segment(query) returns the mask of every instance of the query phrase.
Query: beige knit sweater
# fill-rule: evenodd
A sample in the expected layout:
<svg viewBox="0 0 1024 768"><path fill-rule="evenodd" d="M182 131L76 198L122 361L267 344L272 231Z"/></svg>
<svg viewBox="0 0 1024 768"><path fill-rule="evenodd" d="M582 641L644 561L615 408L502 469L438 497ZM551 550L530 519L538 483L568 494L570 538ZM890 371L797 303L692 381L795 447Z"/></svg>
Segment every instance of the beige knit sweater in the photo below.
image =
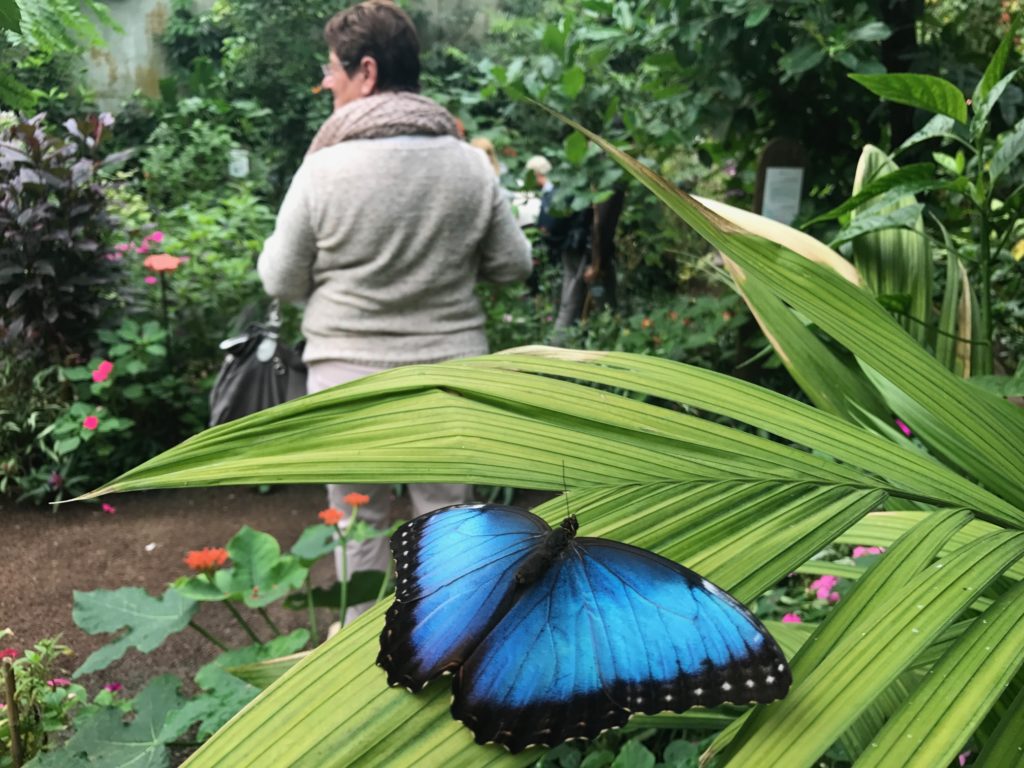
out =
<svg viewBox="0 0 1024 768"><path fill-rule="evenodd" d="M526 279L531 269L530 245L516 225L508 203L483 152L451 136L404 136L346 141L308 155L294 177L280 209L273 234L265 243L257 267L268 295L305 304L302 328L306 341L306 362L330 359L381 368L486 353L483 312L473 291L477 280L508 284Z"/></svg>

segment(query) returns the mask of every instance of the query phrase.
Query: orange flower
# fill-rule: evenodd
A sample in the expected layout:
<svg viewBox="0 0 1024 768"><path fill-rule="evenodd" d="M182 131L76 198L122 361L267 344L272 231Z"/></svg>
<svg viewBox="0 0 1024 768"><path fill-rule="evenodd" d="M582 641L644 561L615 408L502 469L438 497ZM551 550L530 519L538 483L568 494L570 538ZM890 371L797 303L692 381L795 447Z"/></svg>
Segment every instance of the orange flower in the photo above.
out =
<svg viewBox="0 0 1024 768"><path fill-rule="evenodd" d="M319 94L322 90L322 86L318 85L314 85L316 86L311 87L311 93L315 95Z"/></svg>
<svg viewBox="0 0 1024 768"><path fill-rule="evenodd" d="M226 549L221 548L206 547L200 550L193 550L188 552L184 560L185 563L191 570L199 572L211 572L223 566L229 557Z"/></svg>
<svg viewBox="0 0 1024 768"><path fill-rule="evenodd" d="M344 498L345 503L355 507L369 503L370 497L364 494L353 492L346 495Z"/></svg>
<svg viewBox="0 0 1024 768"><path fill-rule="evenodd" d="M181 258L165 253L163 254L155 254L147 257L143 263L145 267L157 272L172 271L176 270L181 262Z"/></svg>
<svg viewBox="0 0 1024 768"><path fill-rule="evenodd" d="M650 319L645 317L642 321L641 326L642 324L642 328L647 329L651 327L653 323Z"/></svg>
<svg viewBox="0 0 1024 768"><path fill-rule="evenodd" d="M325 524L333 526L338 524L343 519L344 515L341 511L333 507L330 507L318 513L319 517Z"/></svg>

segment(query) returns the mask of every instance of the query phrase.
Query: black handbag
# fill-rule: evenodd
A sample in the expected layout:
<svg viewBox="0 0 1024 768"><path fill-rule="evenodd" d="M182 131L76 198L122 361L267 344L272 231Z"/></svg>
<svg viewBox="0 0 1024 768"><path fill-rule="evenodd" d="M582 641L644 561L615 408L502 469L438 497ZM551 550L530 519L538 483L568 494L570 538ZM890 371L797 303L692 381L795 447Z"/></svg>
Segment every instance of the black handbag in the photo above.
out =
<svg viewBox="0 0 1024 768"><path fill-rule="evenodd" d="M252 323L244 334L227 339L219 345L226 354L209 397L211 427L282 403L306 394L306 368L301 359L301 351L286 346L279 341L281 323L279 305L275 300L272 304L266 323Z"/></svg>

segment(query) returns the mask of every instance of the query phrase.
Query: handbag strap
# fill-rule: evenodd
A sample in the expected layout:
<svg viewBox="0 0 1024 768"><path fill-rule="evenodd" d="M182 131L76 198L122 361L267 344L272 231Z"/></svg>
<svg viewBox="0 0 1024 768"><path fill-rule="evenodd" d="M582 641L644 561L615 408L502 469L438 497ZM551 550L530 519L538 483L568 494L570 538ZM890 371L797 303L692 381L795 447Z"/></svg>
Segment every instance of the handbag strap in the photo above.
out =
<svg viewBox="0 0 1024 768"><path fill-rule="evenodd" d="M276 334L280 330L282 323L280 307L280 301L275 298L271 302L268 313L266 324L268 330Z"/></svg>

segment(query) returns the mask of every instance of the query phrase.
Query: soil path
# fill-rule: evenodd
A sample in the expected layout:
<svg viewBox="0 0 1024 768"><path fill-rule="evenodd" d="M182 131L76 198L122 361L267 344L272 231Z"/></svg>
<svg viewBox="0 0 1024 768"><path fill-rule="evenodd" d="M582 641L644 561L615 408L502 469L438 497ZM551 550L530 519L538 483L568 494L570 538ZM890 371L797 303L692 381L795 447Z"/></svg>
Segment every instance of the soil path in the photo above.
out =
<svg viewBox="0 0 1024 768"><path fill-rule="evenodd" d="M59 635L77 654L67 662L68 673L80 665L91 652L113 639L110 635L90 636L76 627L72 619L73 592L139 586L154 596L162 594L169 582L188 571L182 561L188 549L224 545L244 524L275 535L286 552L306 526L318 522L317 513L327 504L322 486L280 486L264 494L247 487L172 490L125 494L104 499L116 508L114 515L103 512L98 504L67 504L52 509L15 504L0 497L0 628L9 627L16 635L0 640L0 646L21 649L47 637ZM134 696L151 677L170 672L186 682L185 691L198 668L215 657L219 650L194 631L187 630L171 637L160 649L145 655L133 649L108 669L80 680L93 693L106 682L119 682ZM222 604L203 604L195 620L235 648L249 642ZM270 614L284 632L308 624L306 614L271 605ZM325 558L314 567L314 582L325 587L333 581L332 564ZM317 615L321 639L334 616L325 608ZM257 632L266 634L266 625L254 614L251 620Z"/></svg>

